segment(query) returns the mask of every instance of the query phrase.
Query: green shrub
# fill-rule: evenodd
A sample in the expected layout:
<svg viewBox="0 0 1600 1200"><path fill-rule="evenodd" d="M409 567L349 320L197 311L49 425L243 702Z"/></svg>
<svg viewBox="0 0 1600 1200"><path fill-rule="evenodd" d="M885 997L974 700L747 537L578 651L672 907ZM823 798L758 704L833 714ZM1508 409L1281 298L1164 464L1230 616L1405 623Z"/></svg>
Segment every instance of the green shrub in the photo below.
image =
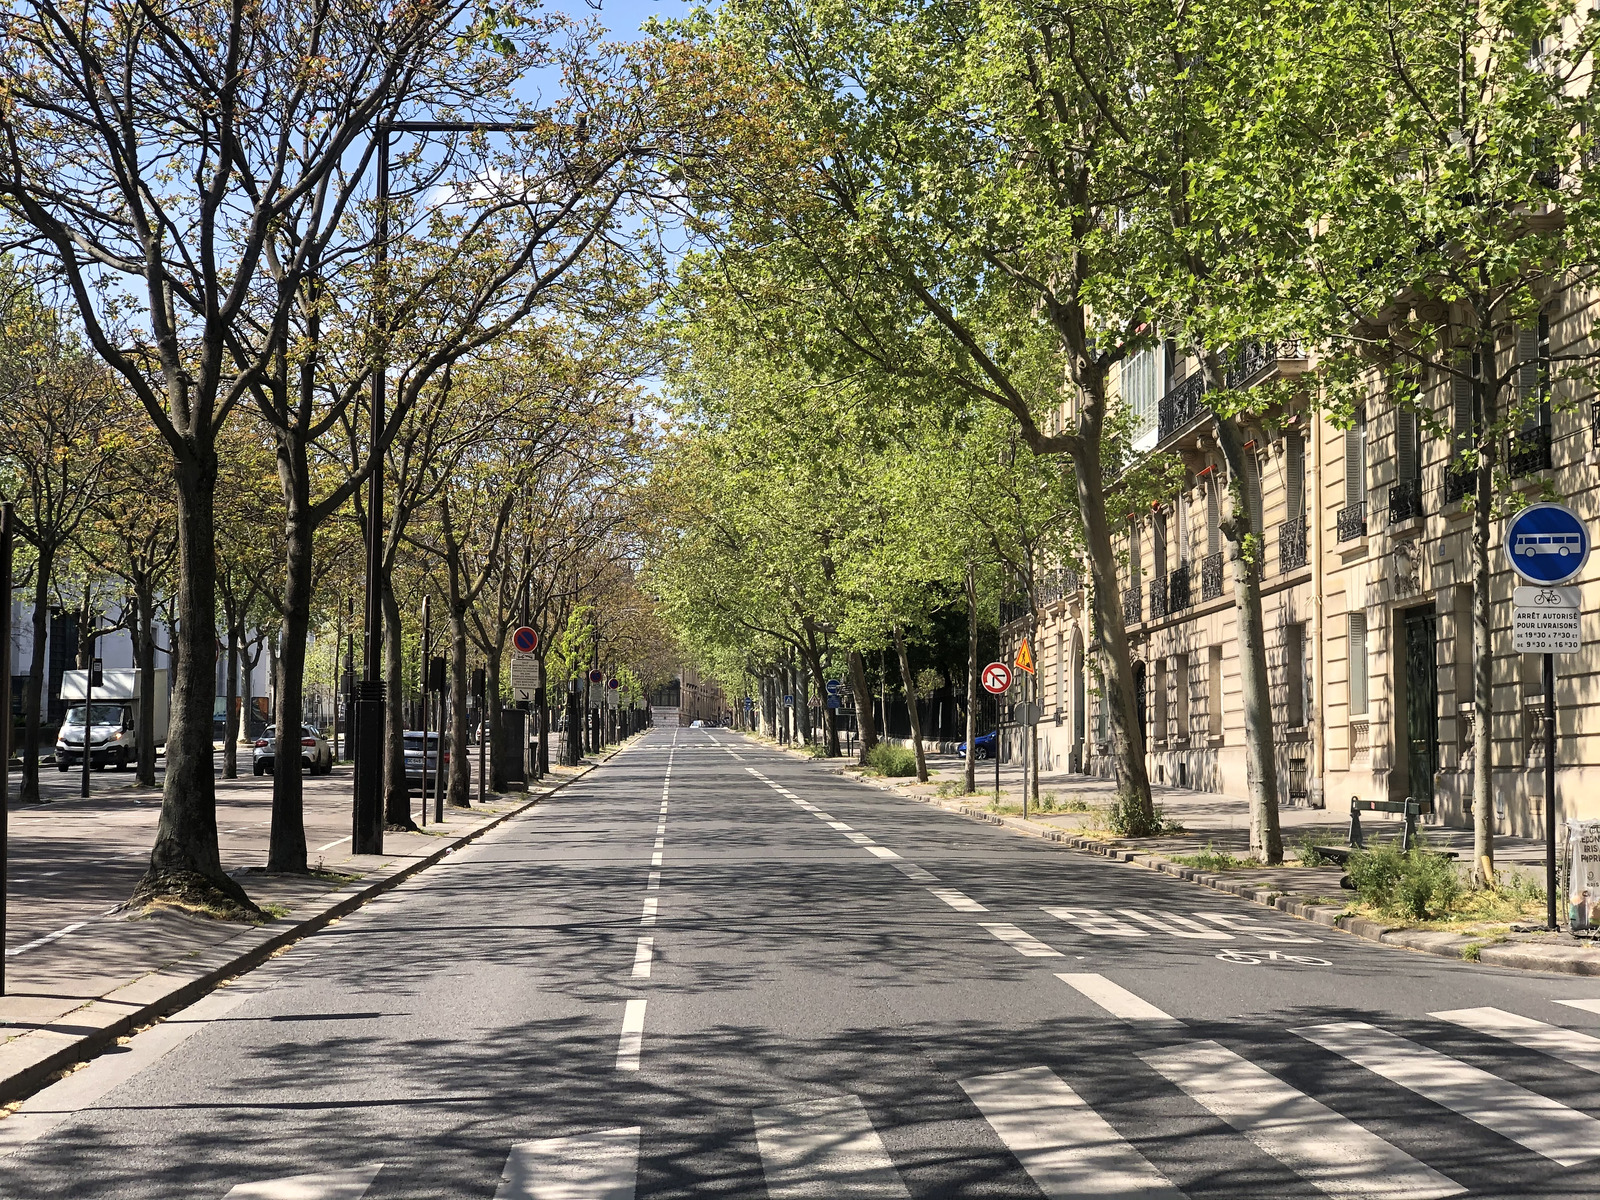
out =
<svg viewBox="0 0 1600 1200"><path fill-rule="evenodd" d="M1461 884L1453 861L1426 851L1420 843L1410 851L1402 852L1396 839L1351 854L1348 869L1350 881L1364 902L1387 914L1421 920L1445 912L1460 894Z"/></svg>
<svg viewBox="0 0 1600 1200"><path fill-rule="evenodd" d="M1107 827L1115 834L1122 837L1151 837L1185 832L1178 821L1167 818L1159 805L1153 805L1151 813L1147 816L1131 796L1119 795L1107 809Z"/></svg>
<svg viewBox="0 0 1600 1200"><path fill-rule="evenodd" d="M880 742L868 752L866 764L868 768L888 777L907 777L916 775L916 760L914 751L907 748Z"/></svg>
<svg viewBox="0 0 1600 1200"><path fill-rule="evenodd" d="M1299 851L1299 860L1303 866L1313 866L1334 865L1337 860L1324 855L1321 848L1338 840L1336 835L1328 831L1317 831L1301 835L1297 840Z"/></svg>

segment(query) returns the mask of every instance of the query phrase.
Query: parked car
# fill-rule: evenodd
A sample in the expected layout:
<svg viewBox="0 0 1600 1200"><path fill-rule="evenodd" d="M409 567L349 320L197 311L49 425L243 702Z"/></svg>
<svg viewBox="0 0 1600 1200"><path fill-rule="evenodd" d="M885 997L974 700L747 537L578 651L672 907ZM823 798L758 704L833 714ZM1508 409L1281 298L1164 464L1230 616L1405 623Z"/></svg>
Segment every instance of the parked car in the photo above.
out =
<svg viewBox="0 0 1600 1200"><path fill-rule="evenodd" d="M331 773L333 762L332 750L326 738L314 727L302 726L300 744L302 767L314 775ZM258 776L272 773L274 769L276 741L275 726L268 726L255 743L253 754L254 774Z"/></svg>
<svg viewBox="0 0 1600 1200"><path fill-rule="evenodd" d="M992 731L975 737L973 741L975 758L980 760L993 758L995 753L996 733ZM962 742L957 748L956 754L964 758L966 754L966 743Z"/></svg>
<svg viewBox="0 0 1600 1200"><path fill-rule="evenodd" d="M423 761L424 733L418 730L408 730L403 733L408 787L413 786L420 790L423 780ZM441 764L440 734L436 731L430 731L426 734L427 742L427 769L431 791L439 779ZM442 757L442 765L447 768L450 760L448 750L444 750Z"/></svg>
<svg viewBox="0 0 1600 1200"><path fill-rule="evenodd" d="M97 770L109 765L123 771L129 763L137 760L136 735L133 725L134 712L131 706L120 703L97 703L89 706L92 725L90 732L90 766ZM58 769L63 772L82 763L85 726L85 706L77 705L68 709L65 720L60 728L55 748L55 759Z"/></svg>

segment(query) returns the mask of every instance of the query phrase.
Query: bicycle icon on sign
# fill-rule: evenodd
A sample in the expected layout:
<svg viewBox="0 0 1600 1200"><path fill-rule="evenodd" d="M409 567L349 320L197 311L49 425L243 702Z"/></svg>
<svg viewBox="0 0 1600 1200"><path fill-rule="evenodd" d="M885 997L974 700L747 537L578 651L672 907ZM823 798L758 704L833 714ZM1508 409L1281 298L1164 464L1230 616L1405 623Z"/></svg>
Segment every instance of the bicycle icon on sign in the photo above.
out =
<svg viewBox="0 0 1600 1200"><path fill-rule="evenodd" d="M1540 588L1532 599L1535 606L1560 606L1562 602L1562 597L1554 588Z"/></svg>
<svg viewBox="0 0 1600 1200"><path fill-rule="evenodd" d="M1298 965L1318 967L1328 967L1332 965L1331 961L1312 956L1283 954L1273 950L1266 952L1265 957L1267 961L1291 963ZM1236 950L1228 949L1217 953L1214 957L1221 961L1242 965L1260 965L1263 961L1263 957L1257 954L1251 954Z"/></svg>

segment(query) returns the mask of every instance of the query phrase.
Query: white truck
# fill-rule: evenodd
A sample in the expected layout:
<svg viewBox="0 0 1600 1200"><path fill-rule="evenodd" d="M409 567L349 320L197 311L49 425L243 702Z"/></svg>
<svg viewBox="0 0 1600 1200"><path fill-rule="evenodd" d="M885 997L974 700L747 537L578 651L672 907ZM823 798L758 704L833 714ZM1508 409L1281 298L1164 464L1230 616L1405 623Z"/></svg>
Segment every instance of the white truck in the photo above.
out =
<svg viewBox="0 0 1600 1200"><path fill-rule="evenodd" d="M101 685L94 688L88 704L91 767L111 766L120 771L137 759L137 720L140 709L148 701L142 694L139 671L133 669L103 669ZM69 707L55 746L56 765L61 772L81 764L84 746L87 670L65 670L59 694L63 700L80 702ZM148 698L153 718L154 746L163 746L167 740L170 708L168 669L162 668L153 671L153 695Z"/></svg>

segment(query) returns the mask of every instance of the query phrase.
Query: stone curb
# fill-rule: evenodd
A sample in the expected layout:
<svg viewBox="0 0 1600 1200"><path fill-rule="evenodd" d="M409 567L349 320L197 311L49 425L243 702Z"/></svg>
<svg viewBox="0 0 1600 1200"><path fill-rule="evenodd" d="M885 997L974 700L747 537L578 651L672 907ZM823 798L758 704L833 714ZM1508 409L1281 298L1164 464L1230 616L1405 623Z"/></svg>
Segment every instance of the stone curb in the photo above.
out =
<svg viewBox="0 0 1600 1200"><path fill-rule="evenodd" d="M1463 953L1469 946L1479 946L1477 962L1489 966L1583 976L1600 976L1600 956L1586 947L1529 943L1485 943L1482 938L1442 931L1392 929L1363 917L1339 916L1340 908L1307 904L1278 890L1230 880L1222 875L1187 867L1154 853L1129 849L1120 844L1073 836L1062 830L1042 830L1031 822L962 805L952 807L936 798L909 794L848 767L823 767L828 773L969 819L999 826L1074 850L1154 870L1371 941L1466 963ZM799 760L821 764L827 762L780 747Z"/></svg>
<svg viewBox="0 0 1600 1200"><path fill-rule="evenodd" d="M365 879L320 897L306 914L290 926L277 927L276 923L251 929L187 962L143 976L91 1001L62 1020L72 1025L73 1032L39 1028L0 1045L0 1058L24 1057L23 1064L0 1066L0 1104L8 1104L32 1094L59 1072L102 1054L131 1030L156 1022L189 1005L225 983L254 969L280 950L343 917L582 778L615 755L626 742L576 773L445 843L427 856L369 874Z"/></svg>

